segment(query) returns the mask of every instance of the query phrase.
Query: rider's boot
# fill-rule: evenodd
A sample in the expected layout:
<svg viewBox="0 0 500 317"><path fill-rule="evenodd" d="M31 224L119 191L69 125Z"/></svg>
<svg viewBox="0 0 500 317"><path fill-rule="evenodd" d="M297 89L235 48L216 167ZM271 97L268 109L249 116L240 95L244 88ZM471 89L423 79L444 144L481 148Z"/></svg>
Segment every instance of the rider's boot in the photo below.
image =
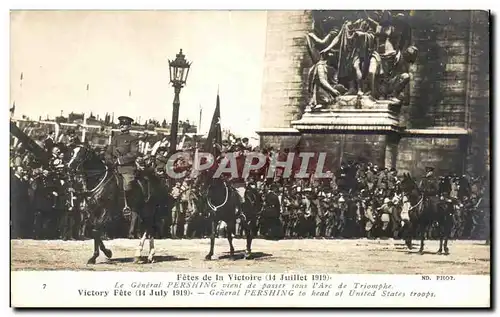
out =
<svg viewBox="0 0 500 317"><path fill-rule="evenodd" d="M131 209L129 203L132 202L132 191L130 190L128 190L124 192L124 203L123 216L126 217L130 217L131 213Z"/></svg>

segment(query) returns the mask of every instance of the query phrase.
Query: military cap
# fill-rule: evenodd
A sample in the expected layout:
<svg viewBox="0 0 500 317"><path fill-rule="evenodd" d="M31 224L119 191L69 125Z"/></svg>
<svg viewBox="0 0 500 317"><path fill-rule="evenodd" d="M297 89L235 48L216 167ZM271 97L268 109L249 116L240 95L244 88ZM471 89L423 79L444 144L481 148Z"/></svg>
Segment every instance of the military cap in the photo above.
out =
<svg viewBox="0 0 500 317"><path fill-rule="evenodd" d="M130 125L132 124L134 120L131 118L127 116L120 116L119 118L118 116L119 123L122 124L126 125Z"/></svg>

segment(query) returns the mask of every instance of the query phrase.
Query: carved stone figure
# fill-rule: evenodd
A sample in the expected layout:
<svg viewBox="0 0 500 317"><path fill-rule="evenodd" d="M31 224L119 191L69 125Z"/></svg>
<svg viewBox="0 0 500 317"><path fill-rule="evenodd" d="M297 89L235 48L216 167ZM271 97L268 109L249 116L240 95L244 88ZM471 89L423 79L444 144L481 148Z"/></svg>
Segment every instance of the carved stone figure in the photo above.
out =
<svg viewBox="0 0 500 317"><path fill-rule="evenodd" d="M327 32L326 36L321 38L314 32L309 33L307 37L308 48L314 65L309 71L308 84L310 96L309 106L311 110L317 110L335 103L338 96L345 95L356 95L360 98L364 95L368 95L376 99L390 99L396 103L400 103L399 96L409 82L409 66L416 61L418 50L415 46L409 46L410 40L410 28L403 14L392 15L390 11L380 11L373 14L375 18L371 18L365 10L366 18L359 18L354 22L345 19L340 29L334 28ZM317 26L314 20L313 29Z"/></svg>
<svg viewBox="0 0 500 317"><path fill-rule="evenodd" d="M327 105L334 103L336 97L342 93L333 86L337 86L336 81L336 73L335 69L327 64L326 53L322 53L320 59L309 71L308 80L309 78L308 87L309 93L312 95L308 106L313 110L320 109Z"/></svg>
<svg viewBox="0 0 500 317"><path fill-rule="evenodd" d="M317 110L335 102L336 97L345 93L345 88L338 84L338 59L339 53L338 48L339 38L339 32L336 30L332 30L322 39L312 32L308 34L307 41L310 54L314 64L309 71L308 76L308 91L311 96L308 106L310 110ZM318 52L318 47L326 47L326 48ZM314 30L314 21L313 28Z"/></svg>
<svg viewBox="0 0 500 317"><path fill-rule="evenodd" d="M416 61L418 50L415 46L406 46L409 42L409 27L404 20L404 15L400 14L393 18L389 11L382 12L382 19L380 23L369 17L367 20L376 31L376 50L372 53L368 73L369 84L372 96L381 99L392 99L396 102L400 102L399 95L409 82L409 66Z"/></svg>
<svg viewBox="0 0 500 317"><path fill-rule="evenodd" d="M367 71L375 37L374 31L370 29L369 25L364 19L359 19L352 24L349 20L343 24L342 28L334 41L326 48L321 52L327 52L336 44L335 40L338 40L339 45L338 72L338 77L346 80L349 86L348 95L363 95L363 84L362 80Z"/></svg>
<svg viewBox="0 0 500 317"><path fill-rule="evenodd" d="M371 57L369 73L370 83L373 97L381 99L389 99L397 103L401 102L399 96L410 80L409 67L417 59L418 49L414 46L409 46L402 54L400 50L394 56L386 56L375 54Z"/></svg>

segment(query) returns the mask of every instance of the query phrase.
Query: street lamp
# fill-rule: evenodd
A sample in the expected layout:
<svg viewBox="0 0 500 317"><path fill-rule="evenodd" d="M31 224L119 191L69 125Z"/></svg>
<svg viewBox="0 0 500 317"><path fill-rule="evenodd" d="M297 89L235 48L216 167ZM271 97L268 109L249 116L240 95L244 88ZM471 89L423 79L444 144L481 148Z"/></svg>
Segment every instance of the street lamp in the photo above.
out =
<svg viewBox="0 0 500 317"><path fill-rule="evenodd" d="M169 149L170 153L175 153L177 144L178 122L180 102L179 96L181 89L186 83L191 63L186 60L181 48L180 51L176 56L176 59L172 61L168 59L169 65L170 82L174 88L175 95L174 97L172 118L170 136L170 147Z"/></svg>

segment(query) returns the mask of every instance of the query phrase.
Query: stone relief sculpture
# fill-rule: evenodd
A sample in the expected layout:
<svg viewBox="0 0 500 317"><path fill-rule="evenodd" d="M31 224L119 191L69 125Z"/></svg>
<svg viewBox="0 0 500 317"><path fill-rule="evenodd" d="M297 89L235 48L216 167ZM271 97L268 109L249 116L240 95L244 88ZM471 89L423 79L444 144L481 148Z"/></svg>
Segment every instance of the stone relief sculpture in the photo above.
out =
<svg viewBox="0 0 500 317"><path fill-rule="evenodd" d="M410 45L411 37L411 31L407 16L401 13L393 15L390 11L376 11L372 17L365 11L365 17L359 18L353 22L349 20L343 21L340 29L336 28L331 29L324 38L320 38L314 31L318 21L313 21L313 31L307 34L308 49L312 60L314 64L309 71L308 78L308 89L310 96L307 111L319 110L339 102L349 100L354 100L356 107L361 107L366 98L373 100L388 100L393 103L401 103L401 93L410 81L409 66L416 61L418 50L415 46ZM352 96L345 99L341 96Z"/></svg>

